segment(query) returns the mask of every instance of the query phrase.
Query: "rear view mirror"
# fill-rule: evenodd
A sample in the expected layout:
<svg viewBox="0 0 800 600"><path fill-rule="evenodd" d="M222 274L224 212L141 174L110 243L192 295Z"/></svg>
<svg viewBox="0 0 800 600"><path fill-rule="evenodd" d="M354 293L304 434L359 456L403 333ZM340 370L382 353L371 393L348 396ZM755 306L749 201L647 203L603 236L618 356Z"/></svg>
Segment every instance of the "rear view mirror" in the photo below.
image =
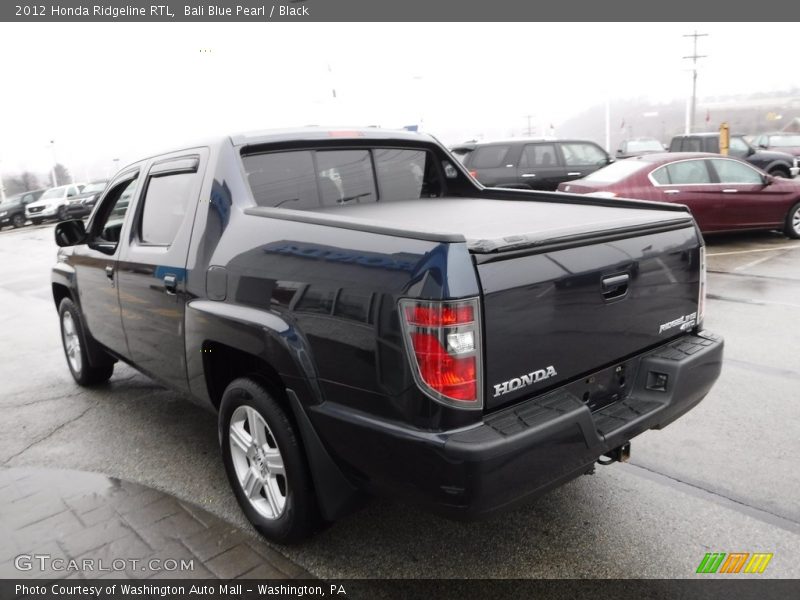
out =
<svg viewBox="0 0 800 600"><path fill-rule="evenodd" d="M70 220L58 223L55 229L55 236L56 244L60 247L66 247L78 245L84 243L87 237L85 227L82 220Z"/></svg>

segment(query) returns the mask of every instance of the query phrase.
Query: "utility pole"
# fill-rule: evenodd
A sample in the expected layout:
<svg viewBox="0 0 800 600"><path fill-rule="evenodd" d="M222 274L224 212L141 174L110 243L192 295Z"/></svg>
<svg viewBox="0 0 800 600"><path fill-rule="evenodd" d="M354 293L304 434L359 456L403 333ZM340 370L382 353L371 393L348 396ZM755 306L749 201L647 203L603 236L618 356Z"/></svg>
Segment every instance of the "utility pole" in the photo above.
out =
<svg viewBox="0 0 800 600"><path fill-rule="evenodd" d="M697 55L697 42L699 37L706 37L710 34L703 33L699 33L695 30L694 34L687 34L682 36L686 38L689 37L693 38L693 54L689 56L684 56L683 59L690 59L693 61L692 66L692 88L691 105L688 123L688 131L685 133L691 133L695 128L696 99L697 65L698 59L707 57L707 55Z"/></svg>
<svg viewBox="0 0 800 600"><path fill-rule="evenodd" d="M4 203L6 199L4 186L3 183L2 171L0 169L0 204ZM1 160L0 163L2 162Z"/></svg>
<svg viewBox="0 0 800 600"><path fill-rule="evenodd" d="M51 169L52 186L57 188L58 184L56 177L55 166L57 163L57 158L55 148L55 141L51 139L50 143L50 147L52 152L53 160L53 165Z"/></svg>
<svg viewBox="0 0 800 600"><path fill-rule="evenodd" d="M531 137L532 133L531 120L534 115L529 114L524 116L527 120L527 124L526 137Z"/></svg>

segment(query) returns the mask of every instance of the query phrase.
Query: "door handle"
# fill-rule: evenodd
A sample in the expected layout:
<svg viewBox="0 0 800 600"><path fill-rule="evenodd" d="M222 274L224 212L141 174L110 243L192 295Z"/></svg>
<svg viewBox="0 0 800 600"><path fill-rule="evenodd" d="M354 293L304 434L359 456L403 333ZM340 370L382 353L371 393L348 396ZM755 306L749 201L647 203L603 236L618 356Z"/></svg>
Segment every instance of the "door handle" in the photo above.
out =
<svg viewBox="0 0 800 600"><path fill-rule="evenodd" d="M176 294L177 288L177 280L176 276L172 274L164 275L163 283L164 281L164 287L167 293L168 294L172 295Z"/></svg>
<svg viewBox="0 0 800 600"><path fill-rule="evenodd" d="M723 189L722 192L725 193L738 193L738 190L736 189Z"/></svg>
<svg viewBox="0 0 800 600"><path fill-rule="evenodd" d="M665 189L664 194L679 194L680 192L680 190L666 190Z"/></svg>
<svg viewBox="0 0 800 600"><path fill-rule="evenodd" d="M534 173L524 173L520 176L524 178L529 178L536 177L536 174Z"/></svg>
<svg viewBox="0 0 800 600"><path fill-rule="evenodd" d="M602 286L602 294L605 300L610 300L622 297L627 293L630 278L629 274L625 273L620 275L605 277L601 280Z"/></svg>
<svg viewBox="0 0 800 600"><path fill-rule="evenodd" d="M581 174L581 172L568 172L567 175L570 176L580 176Z"/></svg>
<svg viewBox="0 0 800 600"><path fill-rule="evenodd" d="M106 276L109 280L113 282L114 276L114 270L113 266L109 265L108 264L105 268L105 272Z"/></svg>

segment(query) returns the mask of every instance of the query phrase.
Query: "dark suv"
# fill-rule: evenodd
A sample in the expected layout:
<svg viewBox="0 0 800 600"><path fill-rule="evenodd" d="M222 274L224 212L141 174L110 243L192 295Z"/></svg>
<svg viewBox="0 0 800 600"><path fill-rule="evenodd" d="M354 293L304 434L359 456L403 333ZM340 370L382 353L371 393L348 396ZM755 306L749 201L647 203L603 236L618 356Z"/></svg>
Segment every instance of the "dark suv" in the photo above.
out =
<svg viewBox="0 0 800 600"><path fill-rule="evenodd" d="M745 140L742 135L731 135L729 146L729 155L746 161L773 176L787 178L793 178L798 174L797 159L789 153L760 150L755 148ZM693 134L681 135L673 137L669 148L669 152L701 152L720 153L720 138L719 133L695 133Z"/></svg>
<svg viewBox="0 0 800 600"><path fill-rule="evenodd" d="M471 174L485 186L555 191L560 183L584 177L614 161L607 152L594 142L583 140L512 140L503 142L469 143L456 146L450 149L469 170Z"/></svg>
<svg viewBox="0 0 800 600"><path fill-rule="evenodd" d="M0 204L0 229L6 226L11 225L16 228L24 226L27 220L25 213L25 207L29 204L39 199L46 190L41 189L26 192L9 197L4 203Z"/></svg>

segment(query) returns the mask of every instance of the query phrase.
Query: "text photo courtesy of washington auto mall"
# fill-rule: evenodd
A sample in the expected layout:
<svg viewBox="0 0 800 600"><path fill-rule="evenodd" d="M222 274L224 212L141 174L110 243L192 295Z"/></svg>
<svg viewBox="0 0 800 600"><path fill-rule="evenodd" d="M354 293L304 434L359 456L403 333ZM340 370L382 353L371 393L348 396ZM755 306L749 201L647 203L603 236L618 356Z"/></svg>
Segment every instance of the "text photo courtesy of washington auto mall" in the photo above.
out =
<svg viewBox="0 0 800 600"><path fill-rule="evenodd" d="M315 0L290 22L250 19L191 20L177 4L163 14L100 19L52 14L50 6L5 8L0 26L0 489L0 598L230 597L477 598L500 597L796 597L800 592L800 396L800 89L796 23L314 22Z"/></svg>

